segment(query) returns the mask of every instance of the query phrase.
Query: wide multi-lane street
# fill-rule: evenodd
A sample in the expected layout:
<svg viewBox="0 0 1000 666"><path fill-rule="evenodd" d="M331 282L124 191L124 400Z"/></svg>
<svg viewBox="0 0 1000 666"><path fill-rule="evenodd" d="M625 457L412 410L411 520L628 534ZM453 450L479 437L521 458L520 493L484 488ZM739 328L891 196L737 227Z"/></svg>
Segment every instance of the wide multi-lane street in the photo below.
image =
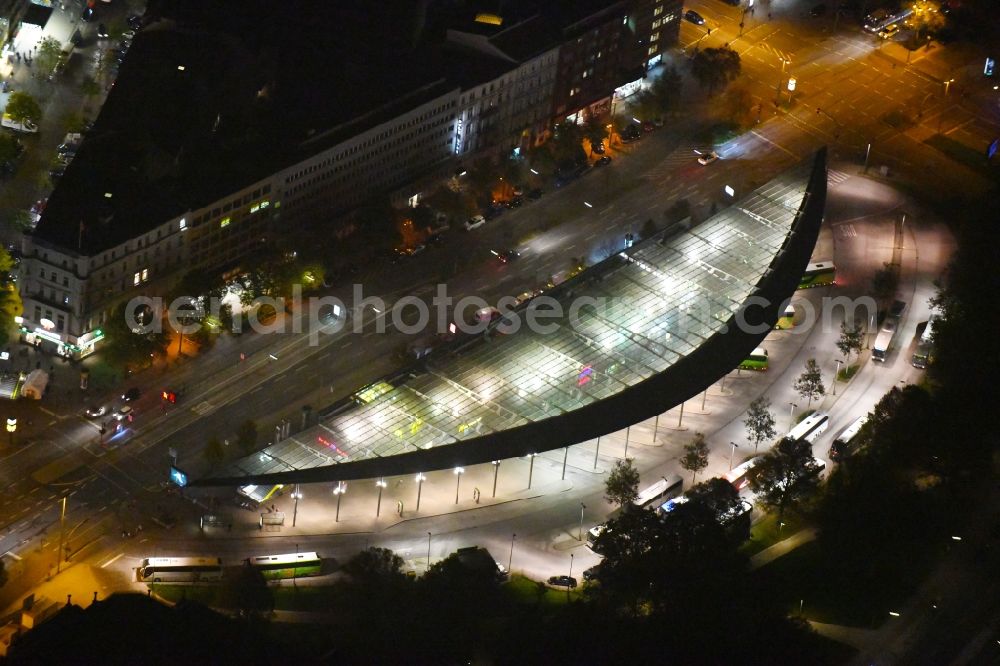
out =
<svg viewBox="0 0 1000 666"><path fill-rule="evenodd" d="M737 198L827 143L831 146L831 188L826 227L815 257L837 261L840 295L862 295L875 269L892 258L895 226L905 212L901 293L911 304L900 339L908 345L927 313L927 300L953 245L935 219L889 184L899 172L909 186L940 194L958 186L975 187L979 177L922 142L930 134L990 125L975 95L967 100L876 49L880 45L844 19L834 36L831 17L814 21L774 3L771 21L762 7L739 35L739 12L715 0L691 4L708 19L713 33L685 22L675 62L681 69L691 48L729 44L742 55L743 76L761 109L759 126L717 148L723 160L702 168L695 160L694 122L687 119L613 151L615 162L471 232L453 231L445 244L397 265L370 269L363 282L366 295L379 295L390 305L406 293L431 298L444 258L463 257L468 268L448 283L452 297L475 293L490 301L535 287L568 267L572 257L598 261L650 218L661 223L664 210L679 199L689 200L697 217L706 218L712 204L729 205L724 186L733 186ZM248 335L223 341L195 361L135 378L142 391L134 420L119 434L107 433L102 447L97 425L79 415L80 401L68 398L45 406L49 412L2 454L3 522L0 551L48 562L57 538L60 497L68 495L66 529L74 557L123 572L150 552L205 552L206 543L189 522L196 511L188 501L162 493L171 449L184 469L203 472L202 447L212 435L231 440L240 422L253 418L260 426L262 443L283 418L297 431L304 404L317 410L395 367L406 336L371 332L379 312L360 312L367 332L323 335L311 346L307 334ZM572 447L566 482L560 478L561 454L544 454L535 466L537 492L525 495L505 470L500 495L517 501L448 514L453 485L433 477L424 489L427 517L405 521L367 518L375 490L354 489L344 504L346 535L330 520L328 489L306 491L324 497L303 510L302 526L326 526L267 535L237 530L206 546L229 560L299 547L341 557L373 542L399 550L416 568L426 557L429 531L432 560L468 543L485 543L502 562L513 544L514 567L537 577L562 572L572 551L580 568L596 560L579 542L580 503L585 504L584 529L603 520L602 473L623 451L623 435L604 440L596 473L594 441ZM808 357L818 358L828 379L834 372L836 330L816 326L805 335L775 333L771 369L766 375L733 377L726 392L710 393L706 413L688 413L686 428L705 432L714 451L707 475L727 471L731 441L744 441L741 415L747 403L762 392L771 395L781 430L798 407L790 386ZM889 387L919 378L903 346L884 366L867 366L823 405L832 415L831 435L869 408ZM646 481L679 470L675 457L691 433L670 429L663 418L657 430L651 422L634 427L631 435L652 445L631 448ZM386 508L404 495L412 503L413 480L406 479L386 490ZM687 79L685 98L697 108L714 105ZM469 470L465 487L489 487L491 471ZM170 531L156 529L152 520L172 513L187 520ZM164 387L182 389L182 401L164 408L157 394ZM501 266L489 251L518 248L522 259ZM790 73L799 81L790 105L784 85ZM830 436L819 439L815 454L825 459ZM861 176L870 142L869 171L878 181ZM72 370L60 368L62 385L72 385ZM143 523L146 537L122 537ZM528 461L511 461L510 468L527 470ZM347 287L334 291L351 304ZM797 296L818 302L822 292Z"/></svg>

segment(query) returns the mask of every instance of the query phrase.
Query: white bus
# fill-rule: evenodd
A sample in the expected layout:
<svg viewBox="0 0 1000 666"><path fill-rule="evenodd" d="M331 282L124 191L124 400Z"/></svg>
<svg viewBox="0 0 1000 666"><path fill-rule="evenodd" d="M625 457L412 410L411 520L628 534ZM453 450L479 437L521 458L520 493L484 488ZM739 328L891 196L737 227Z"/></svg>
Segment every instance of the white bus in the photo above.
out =
<svg viewBox="0 0 1000 666"><path fill-rule="evenodd" d="M785 437L795 440L804 440L811 443L829 427L829 415L824 412L815 412L795 426Z"/></svg>
<svg viewBox="0 0 1000 666"><path fill-rule="evenodd" d="M749 484L748 474L753 467L760 462L763 456L755 456L736 467L723 476L724 478L731 483L738 492L744 490Z"/></svg>
<svg viewBox="0 0 1000 666"><path fill-rule="evenodd" d="M856 443L856 437L868 418L867 414L856 418L834 441L829 450L829 458L834 461L839 461L849 456L852 452L853 443Z"/></svg>
<svg viewBox="0 0 1000 666"><path fill-rule="evenodd" d="M202 557L190 558L153 557L143 559L140 566L136 568L136 582L196 582L221 580L223 571L221 558Z"/></svg>
<svg viewBox="0 0 1000 666"><path fill-rule="evenodd" d="M638 493L634 503L637 507L644 508L661 505L666 501L680 495L683 489L683 479L678 475L662 478L645 489Z"/></svg>
<svg viewBox="0 0 1000 666"><path fill-rule="evenodd" d="M878 9L867 15L864 21L864 29L869 32L874 33L878 33L890 25L901 23L912 14L912 10L908 8L892 13L884 9Z"/></svg>
<svg viewBox="0 0 1000 666"><path fill-rule="evenodd" d="M247 562L253 567L261 571L265 578L270 579L295 578L318 575L321 573L322 560L316 552L300 552L291 554L257 556L248 559Z"/></svg>
<svg viewBox="0 0 1000 666"><path fill-rule="evenodd" d="M936 315L931 315L928 320L917 344L917 348L911 358L911 364L918 369L926 369L932 359L934 354L933 327Z"/></svg>

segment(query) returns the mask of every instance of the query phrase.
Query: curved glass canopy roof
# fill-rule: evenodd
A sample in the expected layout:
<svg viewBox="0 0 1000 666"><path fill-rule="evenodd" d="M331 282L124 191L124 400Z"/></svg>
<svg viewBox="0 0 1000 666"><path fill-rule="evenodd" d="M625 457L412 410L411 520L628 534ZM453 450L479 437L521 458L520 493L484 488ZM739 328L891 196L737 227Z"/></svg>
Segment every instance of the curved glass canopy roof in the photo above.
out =
<svg viewBox="0 0 1000 666"><path fill-rule="evenodd" d="M461 444L476 438L566 414L607 398L668 369L720 331L753 293L788 240L805 197L814 166L811 161L785 173L692 229L643 242L614 256L554 290L551 295L568 314L575 307L576 316L542 320L551 329L543 333L522 325L518 332L502 336L495 329L457 347L435 351L422 364L397 377L381 380L357 391L313 426L232 464L223 477L250 477L336 465ZM527 307L536 307L543 298L535 298Z"/></svg>

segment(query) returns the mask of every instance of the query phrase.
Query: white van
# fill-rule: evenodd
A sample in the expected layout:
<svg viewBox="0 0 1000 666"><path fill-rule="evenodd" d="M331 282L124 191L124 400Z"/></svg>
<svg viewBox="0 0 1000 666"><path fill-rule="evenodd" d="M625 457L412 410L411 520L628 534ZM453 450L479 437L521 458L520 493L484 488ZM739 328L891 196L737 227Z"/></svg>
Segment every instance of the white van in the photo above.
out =
<svg viewBox="0 0 1000 666"><path fill-rule="evenodd" d="M467 231L470 231L474 229L484 225L486 221L483 215L476 215L465 222L464 225Z"/></svg>

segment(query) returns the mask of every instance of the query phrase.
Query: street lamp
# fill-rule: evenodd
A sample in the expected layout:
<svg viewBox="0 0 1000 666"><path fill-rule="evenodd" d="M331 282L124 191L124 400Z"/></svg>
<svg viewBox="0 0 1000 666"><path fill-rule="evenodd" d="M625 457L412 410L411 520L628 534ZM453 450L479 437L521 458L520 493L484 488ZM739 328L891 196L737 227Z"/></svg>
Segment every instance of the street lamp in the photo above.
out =
<svg viewBox="0 0 1000 666"><path fill-rule="evenodd" d="M836 365L836 369L835 376L833 382L833 387L832 394L836 397L836 384L838 380L841 366L845 362L839 359L835 361Z"/></svg>
<svg viewBox="0 0 1000 666"><path fill-rule="evenodd" d="M493 484L492 497L495 498L497 485L498 472L500 464L500 460L495 460L491 462L494 467L494 477Z"/></svg>
<svg viewBox="0 0 1000 666"><path fill-rule="evenodd" d="M416 505L415 511L419 512L421 496L422 487L422 483L426 480L426 476L422 473L418 473L415 477L418 485L418 489Z"/></svg>
<svg viewBox="0 0 1000 666"><path fill-rule="evenodd" d="M511 569L514 546L516 537L516 533L512 533L510 552L508 563L508 569L507 567L508 572L512 572L512 567Z"/></svg>
<svg viewBox="0 0 1000 666"><path fill-rule="evenodd" d="M799 406L795 403L791 402L789 403L790 407L790 420L794 418L794 411L797 406Z"/></svg>
<svg viewBox="0 0 1000 666"><path fill-rule="evenodd" d="M9 435L9 444L12 449L13 446L13 440L17 425L17 418L7 418L6 423L6 429Z"/></svg>
<svg viewBox="0 0 1000 666"><path fill-rule="evenodd" d="M459 496L460 480L462 475L465 471L463 467L457 467L453 469L456 477L456 489L455 504L457 505L459 501Z"/></svg>
<svg viewBox="0 0 1000 666"><path fill-rule="evenodd" d="M572 579L573 565L574 559L574 555L572 552L570 555L570 562L568 578ZM567 600L569 600L570 594L570 589L571 589L570 585L566 585Z"/></svg>
<svg viewBox="0 0 1000 666"><path fill-rule="evenodd" d="M294 501L293 510L293 527L297 526L296 525L297 517L297 508L298 502L302 497L302 495L299 488L299 484L296 484L293 492L291 496Z"/></svg>
<svg viewBox="0 0 1000 666"><path fill-rule="evenodd" d="M776 91L775 106L777 107L780 101L781 86L784 80L785 67L791 62L790 59L780 58L781 62L781 71L779 75L779 79L777 83Z"/></svg>
<svg viewBox="0 0 1000 666"><path fill-rule="evenodd" d="M950 84L954 82L955 78L953 78L943 82L945 87L945 90L944 95L946 96L949 94Z"/></svg>
<svg viewBox="0 0 1000 666"><path fill-rule="evenodd" d="M529 453L528 455L530 463L529 464L529 476L528 489L530 489L532 484L533 472L533 466L534 458L538 455L535 453Z"/></svg>
<svg viewBox="0 0 1000 666"><path fill-rule="evenodd" d="M339 516L341 504L342 497L346 492L346 482L342 481L338 481L336 486L333 491L337 498L336 514L335 518L335 522L339 522Z"/></svg>
<svg viewBox="0 0 1000 666"><path fill-rule="evenodd" d="M387 484L383 477L376 480L376 485L378 488L378 493L377 506L376 517L378 518L380 515L380 507L383 489L387 486Z"/></svg>
<svg viewBox="0 0 1000 666"><path fill-rule="evenodd" d="M583 530L584 512L586 505L581 502L580 505L581 509L580 516L579 541L582 542L583 540Z"/></svg>
<svg viewBox="0 0 1000 666"><path fill-rule="evenodd" d="M734 456L736 448L739 446L734 442L730 442L731 447L731 455L729 465L730 472L733 468Z"/></svg>
<svg viewBox="0 0 1000 666"><path fill-rule="evenodd" d="M429 571L431 560L431 540L432 534L429 530L427 533L428 540L427 561L427 571Z"/></svg>

